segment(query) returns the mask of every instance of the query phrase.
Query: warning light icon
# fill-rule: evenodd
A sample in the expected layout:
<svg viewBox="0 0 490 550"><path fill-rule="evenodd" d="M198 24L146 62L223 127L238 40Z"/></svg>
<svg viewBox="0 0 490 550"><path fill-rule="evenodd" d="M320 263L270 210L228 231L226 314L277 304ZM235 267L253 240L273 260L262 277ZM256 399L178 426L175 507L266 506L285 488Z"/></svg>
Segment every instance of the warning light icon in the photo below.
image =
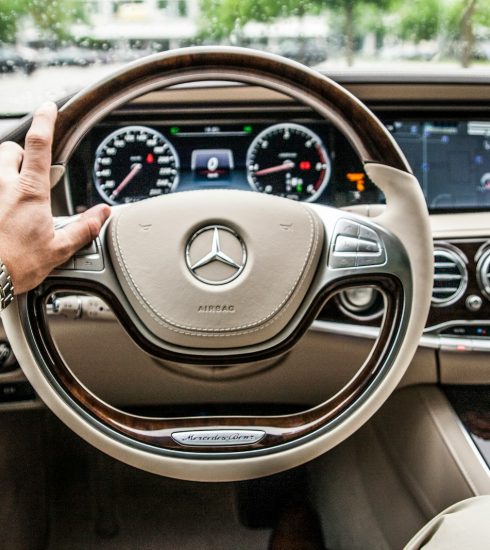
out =
<svg viewBox="0 0 490 550"><path fill-rule="evenodd" d="M346 175L348 181L352 183L355 183L356 187L357 192L363 192L365 189L365 179L366 177L364 173L360 172L348 172Z"/></svg>

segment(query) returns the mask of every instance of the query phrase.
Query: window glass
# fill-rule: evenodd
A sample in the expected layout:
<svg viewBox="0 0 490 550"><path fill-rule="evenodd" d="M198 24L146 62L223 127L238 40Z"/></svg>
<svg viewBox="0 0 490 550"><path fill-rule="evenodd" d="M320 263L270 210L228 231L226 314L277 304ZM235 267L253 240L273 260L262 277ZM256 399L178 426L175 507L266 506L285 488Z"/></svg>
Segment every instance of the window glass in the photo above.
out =
<svg viewBox="0 0 490 550"><path fill-rule="evenodd" d="M484 0L328 0L0 0L0 113L23 114L45 99L57 99L72 93L125 63L149 54L183 46L202 44L229 44L266 50L298 61L326 72L351 71L373 71L379 73L437 73L490 74L490 1Z"/></svg>

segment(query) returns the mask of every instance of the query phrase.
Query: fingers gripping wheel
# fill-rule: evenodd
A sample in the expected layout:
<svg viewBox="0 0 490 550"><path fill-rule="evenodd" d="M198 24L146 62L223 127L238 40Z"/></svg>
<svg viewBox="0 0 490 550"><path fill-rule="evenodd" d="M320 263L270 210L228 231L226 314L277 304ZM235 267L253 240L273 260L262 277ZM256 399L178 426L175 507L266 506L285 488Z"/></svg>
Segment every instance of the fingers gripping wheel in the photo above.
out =
<svg viewBox="0 0 490 550"><path fill-rule="evenodd" d="M278 472L316 457L347 437L371 416L396 387L416 348L430 301L432 268L431 240L424 198L401 153L377 119L352 96L326 78L295 63L262 53L230 48L195 48L159 55L137 63L73 98L61 112L54 148L55 161L64 165L83 134L111 109L144 92L185 82L222 79L258 84L287 94L310 106L344 131L365 163L366 171L387 197L387 212L373 221L330 208L240 191L208 191L176 194L117 209L101 233L90 269L82 260L53 273L36 291L20 297L2 316L19 362L40 396L63 421L85 439L116 458L149 471L178 478L215 481L245 479ZM110 406L88 391L68 369L51 341L44 312L45 296L57 289L83 289L100 294L108 301L131 337L148 353L182 363L251 363L287 352L300 339L324 302L336 292L354 284L377 284L385 296L386 310L379 338L366 362L345 387L325 403L297 414L275 417L148 418L131 415ZM260 284L273 274L275 285Z"/></svg>

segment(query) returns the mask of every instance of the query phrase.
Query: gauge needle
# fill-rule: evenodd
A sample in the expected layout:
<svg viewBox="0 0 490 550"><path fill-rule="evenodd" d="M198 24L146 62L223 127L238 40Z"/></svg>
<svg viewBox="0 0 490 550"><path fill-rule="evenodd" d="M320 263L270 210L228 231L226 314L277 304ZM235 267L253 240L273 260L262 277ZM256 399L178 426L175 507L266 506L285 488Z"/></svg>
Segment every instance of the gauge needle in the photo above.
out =
<svg viewBox="0 0 490 550"><path fill-rule="evenodd" d="M295 163L291 161L287 161L282 164L259 170L254 173L254 175L259 176L287 170L294 168L295 164Z"/></svg>
<svg viewBox="0 0 490 550"><path fill-rule="evenodd" d="M132 166L130 171L127 175L112 193L110 196L111 199L115 199L120 193L131 181L142 168L142 163L137 163Z"/></svg>

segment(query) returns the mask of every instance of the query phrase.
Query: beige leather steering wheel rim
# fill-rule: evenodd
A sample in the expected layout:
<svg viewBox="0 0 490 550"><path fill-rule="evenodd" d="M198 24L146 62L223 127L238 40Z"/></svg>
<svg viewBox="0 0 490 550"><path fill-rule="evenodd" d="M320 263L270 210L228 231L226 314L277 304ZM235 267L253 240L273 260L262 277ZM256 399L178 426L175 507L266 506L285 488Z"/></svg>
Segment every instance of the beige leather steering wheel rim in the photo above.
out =
<svg viewBox="0 0 490 550"><path fill-rule="evenodd" d="M225 345L204 345L209 332L221 329L207 325L196 328L170 322L166 301L147 314L137 305L154 292L150 283L142 281L136 267L141 258L125 263L119 259L129 256L135 247L133 225L159 208L184 208L190 199L182 196L138 205L116 213L100 238L106 268L103 275L56 273L35 292L20 297L2 315L6 331L21 366L40 397L73 430L95 446L118 459L151 472L189 480L218 481L246 479L271 474L302 463L321 454L352 434L377 410L395 388L415 352L429 306L432 286L432 245L426 205L418 181L411 175L401 152L378 120L346 91L314 71L272 55L235 48L192 48L158 55L136 63L74 97L61 111L54 145L54 163L65 165L80 139L99 120L116 107L141 93L178 83L222 79L262 85L290 95L312 107L344 131L364 162L367 174L385 194L388 203L385 213L373 221L319 206L306 207L248 193L252 211L256 203L285 215L294 217L295 226L311 232L310 246L296 264L290 292L279 296L270 308L274 315L247 319L247 323L224 327ZM198 362L219 362L224 356L237 362L249 362L286 351L300 338L323 298L349 281L367 281L371 276L386 282L386 292L393 295L381 335L361 377L331 401L302 414L300 418L257 418L252 421L235 417L200 420L177 419L172 423L129 416L100 401L64 370L44 330L41 314L42 298L58 284L103 286L121 308L121 318L130 317L125 326L148 352ZM220 192L196 197L218 206L211 218L197 214L180 233L186 238L213 218L242 233L256 257L254 268L267 267L265 254L257 250L246 221L236 221L244 197L238 192L229 192L225 202L235 204L235 219L219 210ZM365 235L379 246L379 257L371 265L356 252L356 265L339 264L334 243L354 229L357 240ZM174 340L169 330L160 332L150 320L161 314L170 328L177 326L187 333ZM267 324L260 338L243 337L243 325L255 329ZM229 285L244 286L247 274ZM283 319L268 333L275 315ZM209 440L225 439L225 444L209 445Z"/></svg>

